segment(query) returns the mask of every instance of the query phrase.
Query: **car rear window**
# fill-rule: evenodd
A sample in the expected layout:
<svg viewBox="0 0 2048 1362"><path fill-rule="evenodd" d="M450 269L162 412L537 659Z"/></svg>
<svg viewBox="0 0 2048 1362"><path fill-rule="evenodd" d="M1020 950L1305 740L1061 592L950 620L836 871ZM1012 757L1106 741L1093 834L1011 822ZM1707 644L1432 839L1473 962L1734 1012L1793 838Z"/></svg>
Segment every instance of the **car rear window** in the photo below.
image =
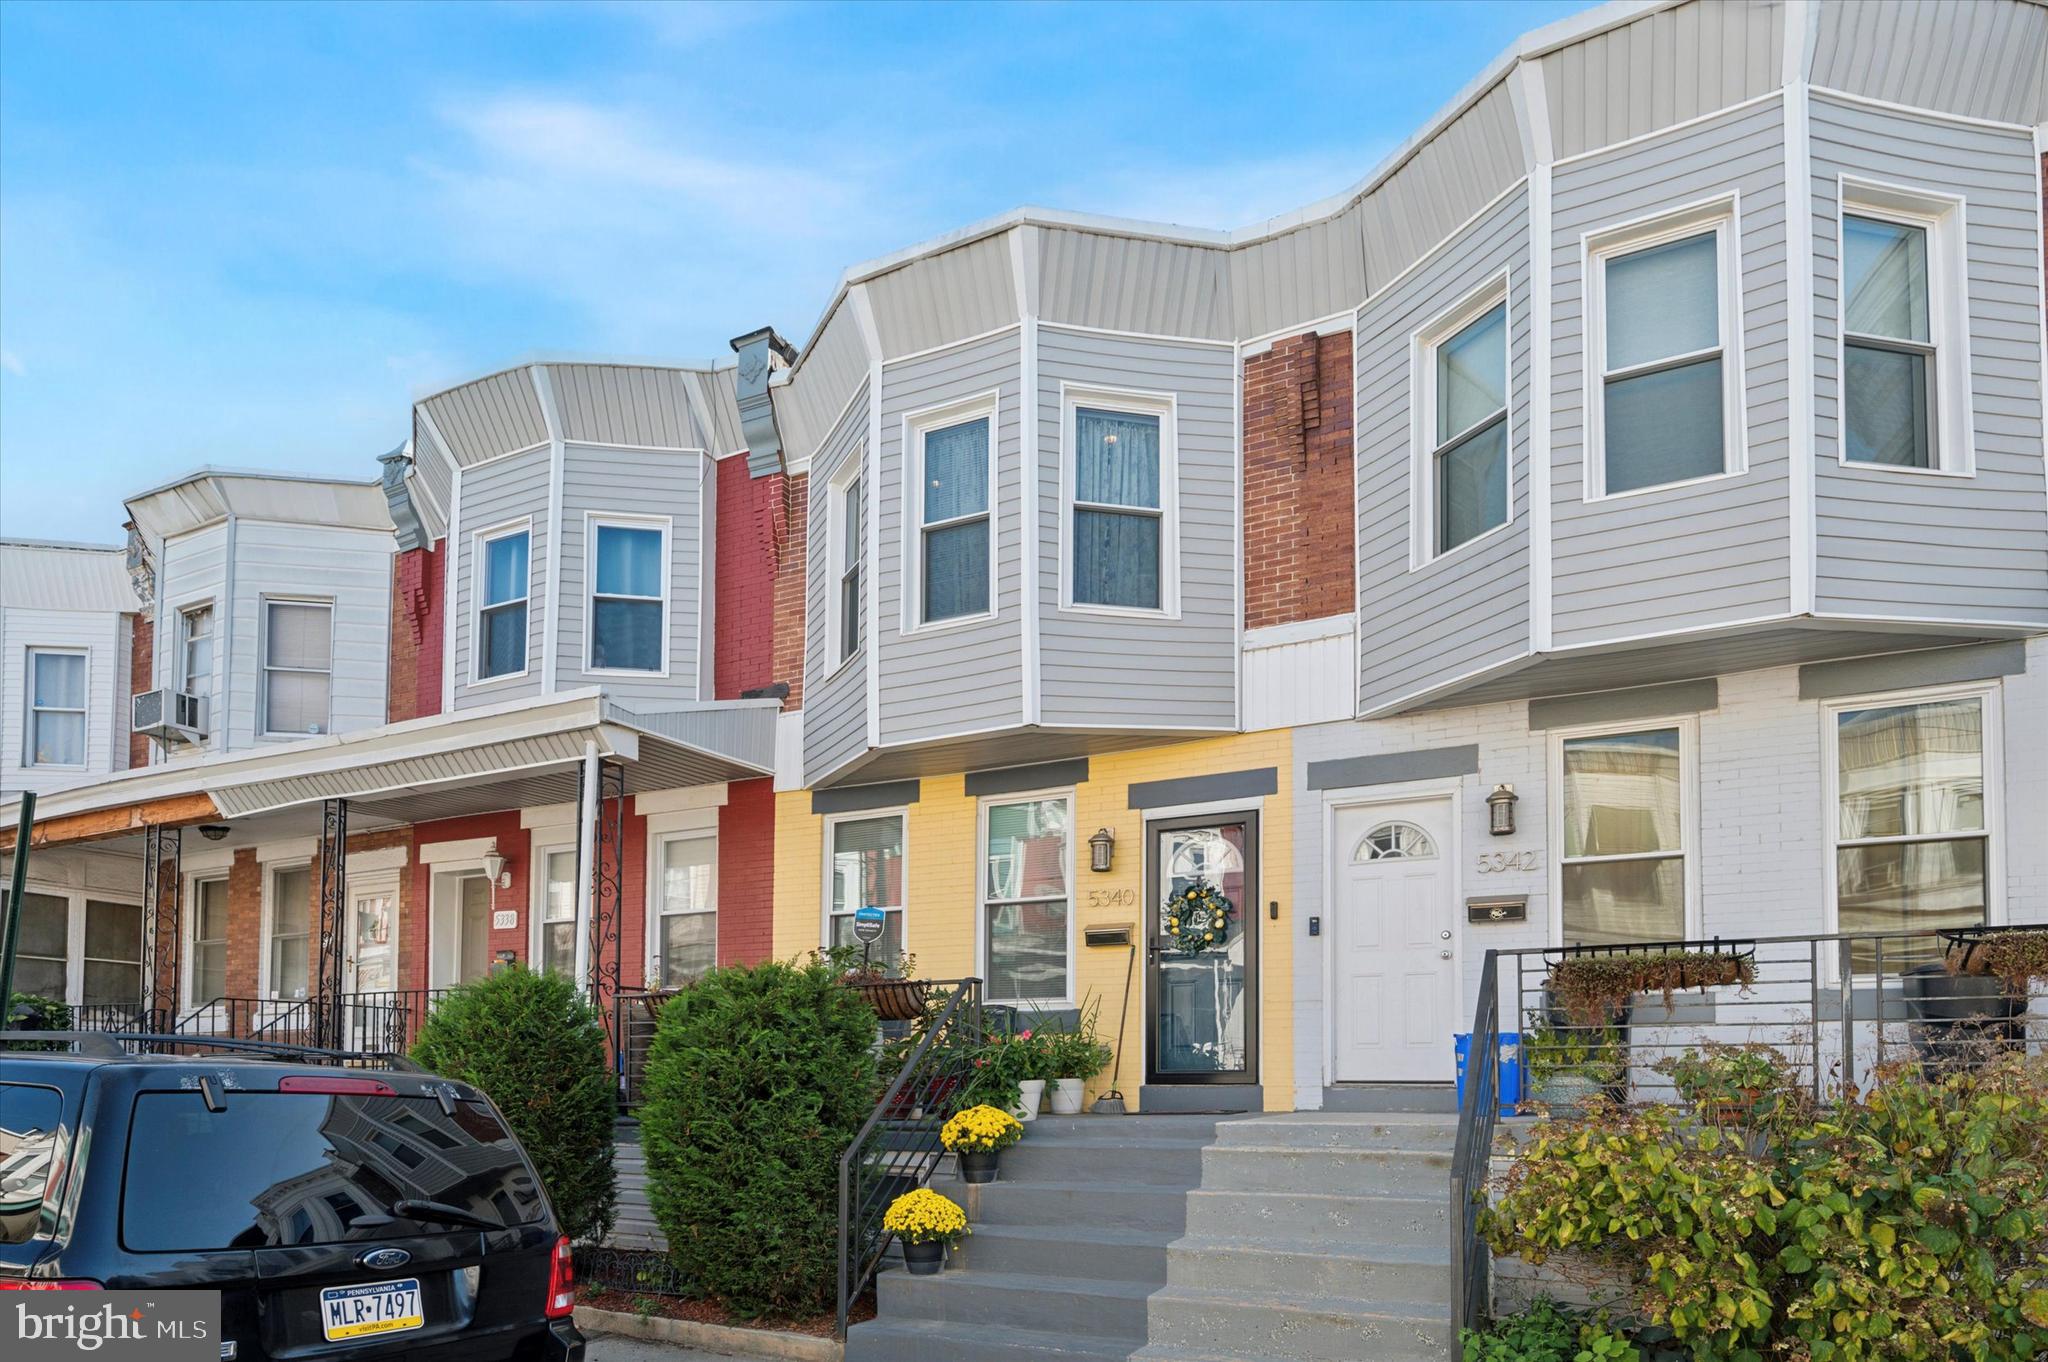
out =
<svg viewBox="0 0 2048 1362"><path fill-rule="evenodd" d="M40 1085L0 1083L0 1243L26 1243L37 1231L52 1179L63 1164L62 1095L58 1090Z"/></svg>
<svg viewBox="0 0 2048 1362"><path fill-rule="evenodd" d="M545 1217L545 1202L513 1138L486 1104L459 1101L450 1116L434 1098L228 1091L224 1110L210 1113L200 1092L154 1092L137 1095L128 1142L122 1210L122 1243L132 1251L241 1249L329 1243L401 1233L474 1233L476 1228L427 1219L383 1221L399 1199L438 1201L505 1225L537 1222Z"/></svg>

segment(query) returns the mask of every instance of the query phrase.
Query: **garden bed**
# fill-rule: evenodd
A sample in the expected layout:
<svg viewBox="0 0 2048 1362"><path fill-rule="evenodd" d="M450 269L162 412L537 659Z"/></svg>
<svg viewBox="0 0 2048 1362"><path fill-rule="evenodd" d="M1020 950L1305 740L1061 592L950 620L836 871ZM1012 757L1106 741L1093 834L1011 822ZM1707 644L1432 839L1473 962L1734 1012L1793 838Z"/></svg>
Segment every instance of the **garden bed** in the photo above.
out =
<svg viewBox="0 0 2048 1362"><path fill-rule="evenodd" d="M835 1336L835 1315L830 1311L808 1318L788 1320L742 1319L713 1302L666 1295L610 1289L578 1287L578 1307L620 1316L669 1319L716 1327L767 1333L793 1334L829 1339ZM856 1301L849 1313L849 1325L871 1320L876 1314L874 1292L869 1291Z"/></svg>

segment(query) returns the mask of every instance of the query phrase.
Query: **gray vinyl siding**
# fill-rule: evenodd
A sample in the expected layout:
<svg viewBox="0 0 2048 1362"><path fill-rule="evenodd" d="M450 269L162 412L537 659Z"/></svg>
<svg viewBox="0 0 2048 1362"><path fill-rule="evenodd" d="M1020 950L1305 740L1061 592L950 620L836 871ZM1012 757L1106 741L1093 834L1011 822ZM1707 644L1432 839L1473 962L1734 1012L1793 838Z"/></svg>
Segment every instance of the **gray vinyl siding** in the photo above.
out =
<svg viewBox="0 0 2048 1362"><path fill-rule="evenodd" d="M1777 89L1782 79L1784 6L1771 0L1695 0L1691 3L1656 11L1550 53L1541 59L1555 156L1567 157L1666 127ZM1823 11L1840 7L1824 3Z"/></svg>
<svg viewBox="0 0 2048 1362"><path fill-rule="evenodd" d="M1041 232L1040 315L1042 320L1133 333L1233 340L1228 252L1218 248L1049 227Z"/></svg>
<svg viewBox="0 0 2048 1362"><path fill-rule="evenodd" d="M462 471L460 483L459 523L451 532L456 551L454 587L449 618L450 664L454 669L454 707L459 709L541 694L548 546L550 541L549 498L550 453L546 447ZM530 516L532 521L529 548L528 664L525 675L472 686L471 654L476 569L474 536L480 531Z"/></svg>
<svg viewBox="0 0 2048 1362"><path fill-rule="evenodd" d="M232 661L228 669L227 728L230 743L237 748L264 738L261 694L265 640L264 605L271 599L322 601L333 605L329 733L343 733L380 726L386 722L393 539L388 533L242 520L235 527Z"/></svg>
<svg viewBox="0 0 2048 1362"><path fill-rule="evenodd" d="M861 459L868 432L868 409L865 400L857 400L814 459L807 483L806 669L804 691L804 768L807 780L817 780L866 750L867 649L874 641L864 577L859 606L862 619L862 649L841 664L830 630L829 603L838 586L831 555L832 536L838 532L830 513L829 488L851 460ZM862 525L866 526L873 511L864 476L854 486L862 498Z"/></svg>
<svg viewBox="0 0 2048 1362"><path fill-rule="evenodd" d="M1231 728L1236 726L1236 628L1239 586L1234 351L1229 347L1095 334L1046 326L1039 329L1039 457L1038 482L1041 717L1046 726L1089 725L1122 728ZM1171 394L1177 401L1180 618L1064 612L1060 609L1060 516L1063 446L1061 383Z"/></svg>
<svg viewBox="0 0 2048 1362"><path fill-rule="evenodd" d="M1821 5L1813 83L1894 103L1944 110L1978 118L2030 125L2048 118L2048 8L2015 0L1979 0L1965 4L1947 0L1860 0Z"/></svg>
<svg viewBox="0 0 2048 1362"><path fill-rule="evenodd" d="M705 566L706 488L712 475L709 457L694 453L635 451L572 445L566 450L563 483L557 631L557 688L599 685L621 702L696 700L702 656L700 566ZM589 581L588 522L591 515L669 518L669 594L667 676L587 671L587 623Z"/></svg>
<svg viewBox="0 0 2048 1362"><path fill-rule="evenodd" d="M2029 135L1968 126L1817 97L1812 102L1816 344L1816 609L1839 614L2048 622L2048 495L2043 495L2040 226L2034 149ZM1839 462L1839 176L1846 174L1965 198L1971 398L1976 474L1968 479L1921 476Z"/></svg>
<svg viewBox="0 0 2048 1362"><path fill-rule="evenodd" d="M881 744L888 745L954 735L1020 721L1022 715L1020 394L1018 333L1007 333L885 368L883 372L879 504L874 508L881 546L877 575L879 617L872 637L879 648ZM904 571L915 569L917 530L914 521L905 536L905 414L963 401L992 391L999 392L995 423L995 481L990 490L997 563L992 587L994 618L903 632Z"/></svg>
<svg viewBox="0 0 2048 1362"><path fill-rule="evenodd" d="M1774 100L1559 168L1554 178L1553 640L1562 647L1781 614L1790 607L1787 302L1782 105ZM1740 310L1747 472L1734 476L1600 501L1583 501L1586 368L1582 236L1732 191L1739 195Z"/></svg>
<svg viewBox="0 0 2048 1362"><path fill-rule="evenodd" d="M1000 233L912 263L872 281L868 291L884 358L909 355L985 333L1016 322L1019 316L1008 233Z"/></svg>
<svg viewBox="0 0 2048 1362"><path fill-rule="evenodd" d="M1467 673L1510 660L1528 651L1530 597L1528 544L1529 246L1526 193L1517 191L1361 312L1355 349L1358 402L1357 453L1357 557L1361 597L1365 601L1359 667L1362 713ZM1411 454L1415 353L1410 339L1502 274L1509 277L1509 413L1512 520L1503 530L1411 571ZM1424 532L1433 534L1434 509L1424 514Z"/></svg>
<svg viewBox="0 0 2048 1362"><path fill-rule="evenodd" d="M459 464L467 466L546 441L548 434L532 372L524 366L483 378L429 398L422 403Z"/></svg>

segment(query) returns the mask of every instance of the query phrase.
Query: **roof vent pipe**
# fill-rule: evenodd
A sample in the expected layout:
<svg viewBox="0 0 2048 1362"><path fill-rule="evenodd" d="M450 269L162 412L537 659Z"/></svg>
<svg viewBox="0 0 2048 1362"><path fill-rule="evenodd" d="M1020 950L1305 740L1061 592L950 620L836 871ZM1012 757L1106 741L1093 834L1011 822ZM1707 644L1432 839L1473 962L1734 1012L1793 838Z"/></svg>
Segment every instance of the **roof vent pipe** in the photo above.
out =
<svg viewBox="0 0 2048 1362"><path fill-rule="evenodd" d="M798 350L769 326L733 339L730 344L737 356L736 399L748 450L749 477L759 478L784 471L783 451L769 389L771 374L794 364Z"/></svg>

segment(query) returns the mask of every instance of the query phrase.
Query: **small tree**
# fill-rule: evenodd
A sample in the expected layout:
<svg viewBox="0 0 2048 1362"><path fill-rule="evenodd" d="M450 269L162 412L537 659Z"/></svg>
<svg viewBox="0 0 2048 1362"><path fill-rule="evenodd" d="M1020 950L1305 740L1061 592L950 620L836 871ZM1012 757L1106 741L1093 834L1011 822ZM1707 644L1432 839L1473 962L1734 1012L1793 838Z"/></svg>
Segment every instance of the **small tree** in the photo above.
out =
<svg viewBox="0 0 2048 1362"><path fill-rule="evenodd" d="M837 1163L877 1101L874 1014L829 966L772 963L715 970L662 1008L649 1056L641 1118L652 1208L678 1269L707 1295L742 1316L812 1314L831 1307L836 1287Z"/></svg>
<svg viewBox="0 0 2048 1362"><path fill-rule="evenodd" d="M412 1059L436 1073L472 1083L496 1103L535 1165L564 1232L576 1240L600 1240L610 1229L617 1211L614 1160L615 1089L600 1016L564 978L515 966L453 990L427 1019L412 1050Z"/></svg>

